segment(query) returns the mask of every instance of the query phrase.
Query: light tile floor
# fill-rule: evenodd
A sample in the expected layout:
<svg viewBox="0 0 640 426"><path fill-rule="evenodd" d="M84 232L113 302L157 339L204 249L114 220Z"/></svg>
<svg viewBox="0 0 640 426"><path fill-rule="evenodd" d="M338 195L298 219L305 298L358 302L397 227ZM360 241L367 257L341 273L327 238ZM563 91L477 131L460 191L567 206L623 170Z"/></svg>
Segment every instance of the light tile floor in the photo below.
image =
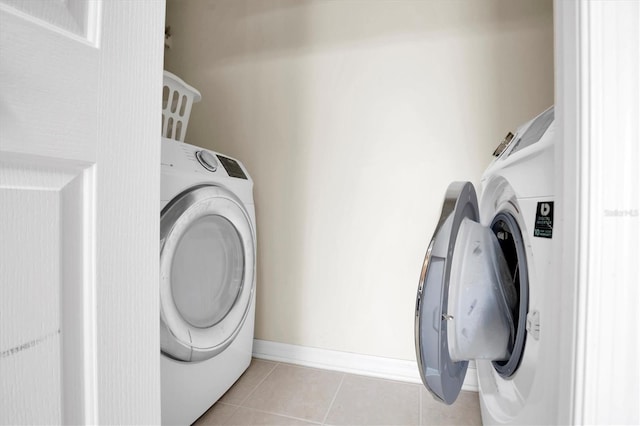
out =
<svg viewBox="0 0 640 426"><path fill-rule="evenodd" d="M355 425L481 425L478 395L473 392L463 392L453 406L447 406L435 401L422 385L386 380L254 359L249 368L227 393L210 409L196 421L196 425Z"/></svg>

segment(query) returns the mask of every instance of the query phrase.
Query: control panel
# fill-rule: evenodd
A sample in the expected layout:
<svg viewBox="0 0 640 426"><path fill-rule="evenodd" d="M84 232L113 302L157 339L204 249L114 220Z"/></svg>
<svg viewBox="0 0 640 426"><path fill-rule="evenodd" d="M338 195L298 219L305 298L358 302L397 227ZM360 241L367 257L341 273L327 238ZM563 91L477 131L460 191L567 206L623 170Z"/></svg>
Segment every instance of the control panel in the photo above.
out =
<svg viewBox="0 0 640 426"><path fill-rule="evenodd" d="M205 174L215 173L217 178L229 177L246 180L250 180L250 178L246 173L243 165L236 160L222 155L212 151L191 145L164 138L162 140L161 165L177 172L181 172Z"/></svg>
<svg viewBox="0 0 640 426"><path fill-rule="evenodd" d="M247 180L247 177L239 163L233 159L219 155L217 155L218 158L230 177L233 177Z"/></svg>

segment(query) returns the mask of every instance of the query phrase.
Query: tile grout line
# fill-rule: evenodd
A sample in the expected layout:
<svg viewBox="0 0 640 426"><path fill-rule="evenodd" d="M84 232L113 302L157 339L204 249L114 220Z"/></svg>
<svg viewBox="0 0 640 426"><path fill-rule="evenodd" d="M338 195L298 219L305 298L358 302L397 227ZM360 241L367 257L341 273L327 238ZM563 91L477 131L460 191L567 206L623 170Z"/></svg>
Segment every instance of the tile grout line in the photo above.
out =
<svg viewBox="0 0 640 426"><path fill-rule="evenodd" d="M270 376L280 363L274 363L273 367L267 373L254 387L238 404L238 406L240 406L244 407L244 403L248 400L261 384ZM246 407L244 408L248 408L250 407Z"/></svg>
<svg viewBox="0 0 640 426"><path fill-rule="evenodd" d="M233 411L225 418L223 424L226 424L236 413L239 409L240 407L239 405L227 404L226 405L234 406L235 407Z"/></svg>
<svg viewBox="0 0 640 426"><path fill-rule="evenodd" d="M340 391L347 374L346 373L342 373L342 377L339 386L338 386L334 395L331 401L323 419L321 423L323 425L325 425L332 408L339 392Z"/></svg>
<svg viewBox="0 0 640 426"><path fill-rule="evenodd" d="M279 417L291 419L296 420L315 425L321 426L321 423L317 421L311 420L305 418L297 417L277 412L269 411L261 409L254 408L243 406L242 407L238 406L237 408L243 408L247 410L272 415Z"/></svg>
<svg viewBox="0 0 640 426"><path fill-rule="evenodd" d="M244 405L245 403L263 382L275 371L278 366L291 366L295 368L325 371L331 371L312 367L301 366L282 362L272 361L268 361L274 363L273 367L265 376L243 400L238 406L238 408L242 408L258 412L296 420L315 425L321 426L323 422L300 417L297 417L279 412L256 408ZM330 409L334 401L346 375L345 373L338 373L342 374L342 378L330 405L329 408ZM328 414L328 410L324 418L326 421Z"/></svg>

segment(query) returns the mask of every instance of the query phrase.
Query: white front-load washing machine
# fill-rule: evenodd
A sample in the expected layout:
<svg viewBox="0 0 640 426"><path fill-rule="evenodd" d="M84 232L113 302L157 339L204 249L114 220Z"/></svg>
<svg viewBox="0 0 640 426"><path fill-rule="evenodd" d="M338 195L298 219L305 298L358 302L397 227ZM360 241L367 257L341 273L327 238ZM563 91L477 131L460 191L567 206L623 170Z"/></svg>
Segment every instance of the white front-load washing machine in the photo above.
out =
<svg viewBox="0 0 640 426"><path fill-rule="evenodd" d="M249 366L251 360L255 309L256 224L251 178L242 164L233 158L177 141L162 138L160 249L160 309L162 424L191 424L222 396Z"/></svg>
<svg viewBox="0 0 640 426"><path fill-rule="evenodd" d="M497 156L482 176L482 192L479 205L473 183L456 181L448 187L439 222L427 250L418 287L415 316L416 353L422 381L435 398L447 404L454 403L462 387L469 361L476 362L483 424L553 424L557 422L559 365L556 354L560 329L557 296L550 273L553 254L554 202L554 143L556 138L553 106L508 136L493 155Z"/></svg>

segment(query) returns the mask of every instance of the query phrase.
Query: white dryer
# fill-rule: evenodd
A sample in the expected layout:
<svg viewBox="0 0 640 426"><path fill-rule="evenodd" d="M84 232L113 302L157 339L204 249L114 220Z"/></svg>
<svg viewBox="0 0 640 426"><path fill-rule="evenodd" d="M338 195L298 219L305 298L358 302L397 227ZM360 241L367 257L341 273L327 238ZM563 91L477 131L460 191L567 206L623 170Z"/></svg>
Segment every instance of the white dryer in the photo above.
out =
<svg viewBox="0 0 640 426"><path fill-rule="evenodd" d="M553 107L507 136L494 155L498 156L482 176L482 193L479 205L474 187L470 182L454 182L448 188L439 222L427 250L418 288L415 316L416 353L423 383L436 398L447 404L453 404L461 390L469 361L476 360L482 416L484 424L556 424L558 394L556 382L560 367L554 358L560 326L554 323L559 314L553 300L557 299L549 273L552 260L554 197L554 143L556 138Z"/></svg>
<svg viewBox="0 0 640 426"><path fill-rule="evenodd" d="M177 141L162 138L160 260L160 313L162 424L191 424L222 396L248 367L251 359L254 326L255 302L256 223L251 178L242 164L233 158Z"/></svg>

